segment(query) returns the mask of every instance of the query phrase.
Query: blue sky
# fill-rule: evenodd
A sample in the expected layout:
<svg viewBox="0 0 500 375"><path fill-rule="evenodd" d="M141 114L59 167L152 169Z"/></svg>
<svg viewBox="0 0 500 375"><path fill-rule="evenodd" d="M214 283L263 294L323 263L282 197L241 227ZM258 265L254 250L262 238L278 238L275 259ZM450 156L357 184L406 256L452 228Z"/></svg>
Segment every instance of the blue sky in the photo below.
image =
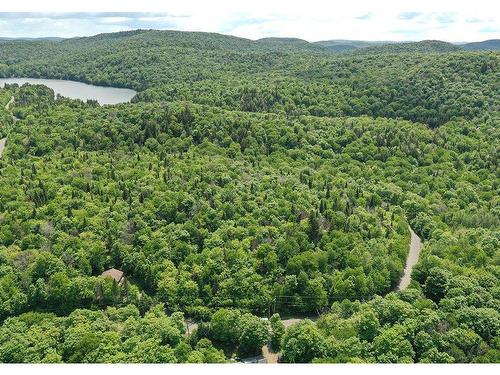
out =
<svg viewBox="0 0 500 375"><path fill-rule="evenodd" d="M365 0L335 1L309 0L305 1L283 0L253 0L249 1L223 0L202 1L198 0L131 1L127 0L113 1L75 0L71 1L40 1L23 0L0 6L0 37L38 37L51 36L68 37L94 35L100 33L145 28L217 32L255 39L272 36L281 37L296 37L312 41L331 39L390 40L409 40L438 39L457 42L500 38L500 12L494 1L426 0L413 1L405 0Z"/></svg>

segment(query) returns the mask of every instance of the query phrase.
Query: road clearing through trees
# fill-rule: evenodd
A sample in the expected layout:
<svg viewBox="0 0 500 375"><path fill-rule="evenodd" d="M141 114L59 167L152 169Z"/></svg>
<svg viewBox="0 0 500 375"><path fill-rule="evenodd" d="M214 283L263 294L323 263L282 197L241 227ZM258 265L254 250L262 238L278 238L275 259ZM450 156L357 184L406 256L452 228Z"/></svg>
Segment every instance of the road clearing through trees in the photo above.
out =
<svg viewBox="0 0 500 375"><path fill-rule="evenodd" d="M6 144L7 138L4 138L0 139L0 157L1 159ZM5 110L9 110L10 105L14 102L14 96L11 96L10 100L9 101L5 106ZM12 116L15 122L17 119L13 114Z"/></svg>
<svg viewBox="0 0 500 375"><path fill-rule="evenodd" d="M409 228L411 237L409 248L409 252L407 257L406 264L403 275L397 288L400 291L406 289L409 285L411 281L411 276L412 270L416 263L418 262L421 250L423 245L421 240L417 234L413 230L410 226Z"/></svg>

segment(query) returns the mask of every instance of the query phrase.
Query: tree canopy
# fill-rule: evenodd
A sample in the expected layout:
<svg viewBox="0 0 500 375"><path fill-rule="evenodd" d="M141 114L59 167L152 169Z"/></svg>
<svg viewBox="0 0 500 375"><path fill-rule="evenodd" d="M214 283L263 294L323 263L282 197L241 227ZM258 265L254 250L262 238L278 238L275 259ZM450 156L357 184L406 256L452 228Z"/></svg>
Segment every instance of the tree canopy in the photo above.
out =
<svg viewBox="0 0 500 375"><path fill-rule="evenodd" d="M497 52L431 51L385 51L336 55L321 48L304 47L300 41L251 41L212 34L137 31L55 42L3 42L0 51L0 75L72 79L140 90L132 103L106 106L60 97L43 85L8 85L0 91L0 137L8 137L0 164L0 362L223 362L258 355L265 344L280 352L282 362L499 362L500 315L498 288L499 246L498 108L499 56ZM408 256L409 224L425 242L409 288L395 293ZM100 275L108 268L122 269L126 277L124 284ZM318 317L317 321L304 320L286 329L279 316ZM185 318L197 325L187 333Z"/></svg>

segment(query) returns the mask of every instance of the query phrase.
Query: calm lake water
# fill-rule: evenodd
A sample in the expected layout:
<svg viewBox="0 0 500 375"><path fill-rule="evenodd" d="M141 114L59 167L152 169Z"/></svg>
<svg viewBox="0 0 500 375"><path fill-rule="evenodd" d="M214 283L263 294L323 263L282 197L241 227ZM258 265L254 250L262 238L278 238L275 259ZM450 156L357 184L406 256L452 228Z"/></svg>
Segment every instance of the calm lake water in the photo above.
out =
<svg viewBox="0 0 500 375"><path fill-rule="evenodd" d="M27 78L0 78L0 87L4 87L5 83L10 84L16 83L22 85L26 83L33 84L41 84L53 89L55 93L73 99L80 99L85 101L89 99L97 100L101 104L116 104L129 102L136 93L136 91L130 89L96 86L74 81L49 79Z"/></svg>

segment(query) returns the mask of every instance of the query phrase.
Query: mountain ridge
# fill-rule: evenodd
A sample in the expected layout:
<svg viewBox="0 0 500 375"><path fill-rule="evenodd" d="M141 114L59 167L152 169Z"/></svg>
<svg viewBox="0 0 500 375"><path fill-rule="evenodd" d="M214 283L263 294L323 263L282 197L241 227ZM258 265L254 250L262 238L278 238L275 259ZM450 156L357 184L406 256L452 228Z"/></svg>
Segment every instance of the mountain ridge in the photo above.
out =
<svg viewBox="0 0 500 375"><path fill-rule="evenodd" d="M420 46L432 42L436 45L430 48L438 52L465 50L470 51L493 50L500 50L500 39L492 39L470 42L450 42L439 40L401 41L382 40L376 41L349 39L328 39L310 42L304 39L292 37L268 37L256 39L251 39L227 34L212 32L147 29L138 29L109 33L102 33L90 36L73 37L69 38L57 37L0 37L0 43L21 41L62 43L73 42L88 42L103 39L114 39L139 37L145 34L154 34L171 37L186 36L198 36L213 37L235 41L261 47L266 46L272 49L286 50L286 48L313 50L321 52L351 52L371 48L367 52L397 52L401 50L405 51L414 49L418 52Z"/></svg>

